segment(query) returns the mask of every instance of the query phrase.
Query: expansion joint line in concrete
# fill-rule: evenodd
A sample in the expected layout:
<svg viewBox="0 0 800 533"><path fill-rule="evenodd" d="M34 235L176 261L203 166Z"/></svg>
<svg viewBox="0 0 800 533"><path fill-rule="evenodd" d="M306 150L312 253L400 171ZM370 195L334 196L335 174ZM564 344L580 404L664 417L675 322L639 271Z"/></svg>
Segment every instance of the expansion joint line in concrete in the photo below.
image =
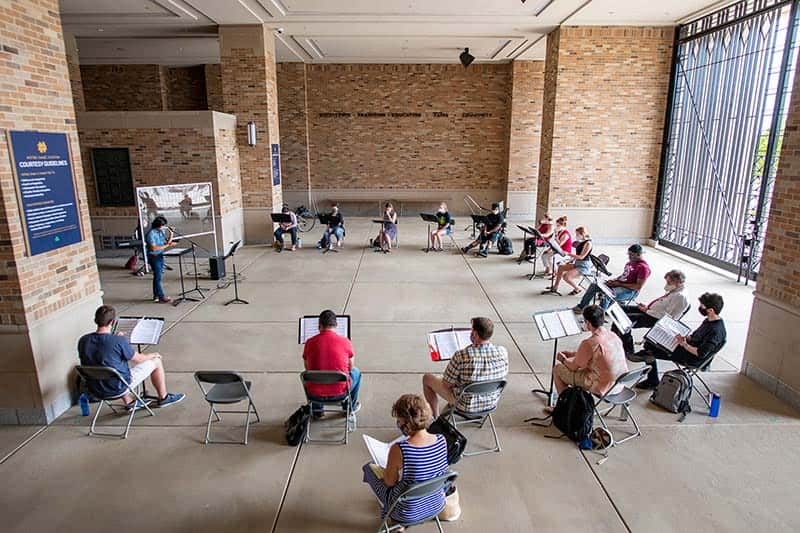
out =
<svg viewBox="0 0 800 533"><path fill-rule="evenodd" d="M274 520L270 532L275 533L279 520L280 515L282 511L293 475L299 459L299 455L301 450L305 444L301 443L297 446L295 455L292 462L291 468L288 474Z"/></svg>

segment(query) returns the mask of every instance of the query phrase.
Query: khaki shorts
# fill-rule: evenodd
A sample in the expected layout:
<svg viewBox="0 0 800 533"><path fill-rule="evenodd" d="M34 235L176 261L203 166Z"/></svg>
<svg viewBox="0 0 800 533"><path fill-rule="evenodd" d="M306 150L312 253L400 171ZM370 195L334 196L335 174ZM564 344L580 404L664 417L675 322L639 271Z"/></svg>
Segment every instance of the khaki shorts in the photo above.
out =
<svg viewBox="0 0 800 533"><path fill-rule="evenodd" d="M561 381L568 385L585 388L585 371L583 370L573 371L569 369L563 364L557 364L554 371Z"/></svg>
<svg viewBox="0 0 800 533"><path fill-rule="evenodd" d="M135 389L140 384L156 369L157 363L155 359L151 359L130 367L131 380L130 383L131 388Z"/></svg>

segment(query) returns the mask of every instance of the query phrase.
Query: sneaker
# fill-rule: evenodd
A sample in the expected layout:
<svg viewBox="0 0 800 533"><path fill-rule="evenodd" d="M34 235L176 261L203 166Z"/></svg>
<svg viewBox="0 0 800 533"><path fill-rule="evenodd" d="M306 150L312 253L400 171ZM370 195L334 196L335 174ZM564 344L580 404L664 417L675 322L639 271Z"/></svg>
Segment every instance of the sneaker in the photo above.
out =
<svg viewBox="0 0 800 533"><path fill-rule="evenodd" d="M488 251L484 250L477 252L477 256L483 258L487 258L488 256Z"/></svg>
<svg viewBox="0 0 800 533"><path fill-rule="evenodd" d="M152 402L149 400L137 400L135 401L125 405L126 410L129 411L133 410L134 408L138 409L142 409L149 405Z"/></svg>
<svg viewBox="0 0 800 533"><path fill-rule="evenodd" d="M159 303L165 303L163 304L169 303L173 300L172 299L168 297L162 297L164 298L160 298L156 301Z"/></svg>
<svg viewBox="0 0 800 533"><path fill-rule="evenodd" d="M177 403L181 402L185 397L185 393L168 393L165 398L159 400L156 405L159 408L168 406Z"/></svg>
<svg viewBox="0 0 800 533"><path fill-rule="evenodd" d="M461 248L462 253L466 254L467 253L469 252L469 247L466 246Z"/></svg>
<svg viewBox="0 0 800 533"><path fill-rule="evenodd" d="M576 306L572 308L573 313L578 314L578 315L582 314L583 309L581 307L577 306Z"/></svg>
<svg viewBox="0 0 800 533"><path fill-rule="evenodd" d="M361 409L362 406L361 405L360 401L356 401L354 405L353 405L351 409L351 413L358 413Z"/></svg>
<svg viewBox="0 0 800 533"><path fill-rule="evenodd" d="M635 388L642 390L652 390L654 389L658 386L659 382L654 383L647 380L645 380L635 385Z"/></svg>
<svg viewBox="0 0 800 533"><path fill-rule="evenodd" d="M652 363L655 359L655 357L643 350L635 353L627 353L626 357L629 361L634 362Z"/></svg>

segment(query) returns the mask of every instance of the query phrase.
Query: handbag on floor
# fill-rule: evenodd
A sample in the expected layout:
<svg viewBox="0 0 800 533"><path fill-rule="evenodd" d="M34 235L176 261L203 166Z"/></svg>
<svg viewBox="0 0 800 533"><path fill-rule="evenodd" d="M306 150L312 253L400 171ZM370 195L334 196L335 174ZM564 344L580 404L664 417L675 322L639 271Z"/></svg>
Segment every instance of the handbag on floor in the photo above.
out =
<svg viewBox="0 0 800 533"><path fill-rule="evenodd" d="M303 405L294 412L284 423L285 433L285 437L288 445L292 446L296 446L305 438L308 421L311 415L309 405Z"/></svg>
<svg viewBox="0 0 800 533"><path fill-rule="evenodd" d="M467 445L467 439L444 415L440 415L436 420L434 420L428 428L428 432L434 434L442 434L445 438L447 442L448 456L448 463L451 465L455 464L460 460Z"/></svg>

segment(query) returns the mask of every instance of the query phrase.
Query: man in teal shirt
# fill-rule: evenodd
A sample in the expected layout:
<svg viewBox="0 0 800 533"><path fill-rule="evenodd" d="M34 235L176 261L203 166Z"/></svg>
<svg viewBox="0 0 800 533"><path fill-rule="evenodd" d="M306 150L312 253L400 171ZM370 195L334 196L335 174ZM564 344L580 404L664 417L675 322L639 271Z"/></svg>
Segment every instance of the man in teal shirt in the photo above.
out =
<svg viewBox="0 0 800 533"><path fill-rule="evenodd" d="M153 271L153 300L162 303L168 303L172 300L164 295L162 285L162 276L164 268L164 259L163 255L164 251L173 245L172 234L167 238L162 228L166 227L167 221L163 216L158 216L153 221L150 228L145 237L148 261Z"/></svg>

